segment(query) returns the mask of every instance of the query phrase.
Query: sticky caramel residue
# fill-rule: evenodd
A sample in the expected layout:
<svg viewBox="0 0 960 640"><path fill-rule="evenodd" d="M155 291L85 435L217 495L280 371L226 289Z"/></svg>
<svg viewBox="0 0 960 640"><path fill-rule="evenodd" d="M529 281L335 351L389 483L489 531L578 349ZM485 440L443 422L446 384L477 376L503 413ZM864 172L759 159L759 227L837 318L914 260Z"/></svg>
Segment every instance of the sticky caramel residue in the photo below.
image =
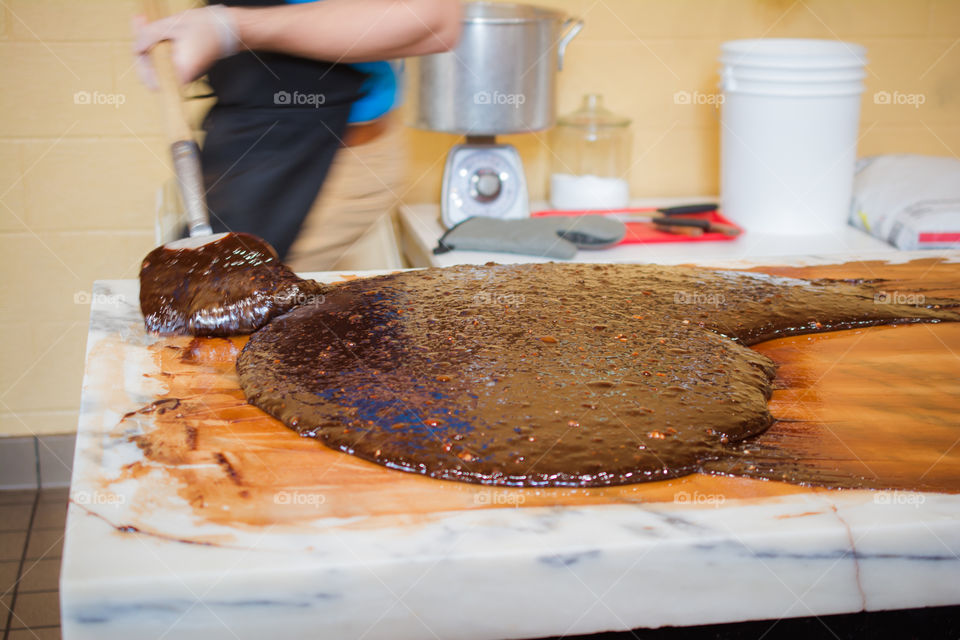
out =
<svg viewBox="0 0 960 640"><path fill-rule="evenodd" d="M705 462L726 460L738 450L730 445L763 432L773 420L767 409L775 363L745 346L776 337L895 322L958 321L952 300L891 295L889 301L861 283L779 278L736 272L650 265L523 264L433 269L358 280L331 288L322 304L306 305L278 318L252 336L236 363L246 398L303 435L384 466L438 478L501 486L606 486L679 477L701 470ZM786 477L791 482L811 481L797 472ZM845 486L870 486L852 479Z"/></svg>
<svg viewBox="0 0 960 640"><path fill-rule="evenodd" d="M673 501L678 491L694 495L724 495L728 499L779 496L804 491L803 487L738 478L700 475L667 481L607 488L571 489L516 489L483 487L401 473L328 448L313 439L301 437L281 423L245 402L234 369L234 359L245 338L167 338L151 347L169 392L146 409L151 428L136 440L146 459L127 468L126 477L143 475L160 463L173 480L178 492L203 520L220 524L251 526L294 524L322 518L348 518L358 516L393 516L395 520L466 509ZM156 411L152 407L169 404L174 397L178 400L176 411ZM124 418L125 422L145 415L137 412Z"/></svg>
<svg viewBox="0 0 960 640"><path fill-rule="evenodd" d="M960 435L960 324L882 327L776 340L755 347L778 363L777 386L768 406L777 421L771 429L735 448L742 455L708 464L706 469L760 478L797 480L828 486L855 486L948 492L960 492L960 447L952 447Z"/></svg>
<svg viewBox="0 0 960 640"><path fill-rule="evenodd" d="M761 499L823 490L759 478L696 474L671 480L601 488L512 489L487 487L437 480L392 470L328 448L309 438L304 438L244 401L233 363L247 338L217 339L166 338L151 347L166 391L153 406L177 399L177 409L125 418L149 421L145 434L136 439L146 458L127 469L127 476L140 475L160 464L179 494L203 521L234 526L295 525L323 518L372 517L363 521L419 522L446 511L489 508L663 502L688 503ZM754 347L777 362L778 372L769 408L775 418L802 422L777 422L756 441L755 463L758 468L796 458L832 473L868 478L878 487L960 492L960 448L954 447L960 404L960 362L949 353L960 353L960 323L903 327L880 327L774 340ZM918 283L942 296L960 297L960 266L936 261L916 261L905 265L855 264L818 268L811 275L839 278L884 277L886 289L916 290ZM222 455L241 478L240 484L217 459ZM804 277L802 268L788 275ZM747 473L746 466L729 472ZM771 461L770 450L781 452Z"/></svg>

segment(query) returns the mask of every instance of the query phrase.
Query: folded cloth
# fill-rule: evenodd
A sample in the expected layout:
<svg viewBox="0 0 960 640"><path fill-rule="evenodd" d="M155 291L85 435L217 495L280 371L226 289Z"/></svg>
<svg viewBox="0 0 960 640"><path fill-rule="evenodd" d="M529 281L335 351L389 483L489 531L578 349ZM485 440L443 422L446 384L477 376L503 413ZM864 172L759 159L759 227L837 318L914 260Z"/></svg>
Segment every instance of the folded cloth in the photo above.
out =
<svg viewBox="0 0 960 640"><path fill-rule="evenodd" d="M455 249L510 253L571 260L579 249L603 249L614 245L624 238L626 228L623 222L597 215L578 216L561 216L512 220L506 220L484 217L469 218L448 230L440 239L433 253L442 254Z"/></svg>
<svg viewBox="0 0 960 640"><path fill-rule="evenodd" d="M850 223L902 250L960 248L960 162L957 158L905 154L865 157L858 162L855 180Z"/></svg>

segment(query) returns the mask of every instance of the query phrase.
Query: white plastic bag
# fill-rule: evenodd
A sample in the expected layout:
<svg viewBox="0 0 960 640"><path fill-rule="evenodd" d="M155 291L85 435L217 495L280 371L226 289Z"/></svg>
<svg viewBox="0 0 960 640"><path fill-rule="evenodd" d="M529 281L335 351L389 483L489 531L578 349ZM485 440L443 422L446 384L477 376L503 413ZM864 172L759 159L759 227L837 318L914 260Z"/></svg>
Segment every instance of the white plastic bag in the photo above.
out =
<svg viewBox="0 0 960 640"><path fill-rule="evenodd" d="M904 154L867 157L858 161L855 178L850 224L862 229L902 250L960 248L960 162L957 158Z"/></svg>

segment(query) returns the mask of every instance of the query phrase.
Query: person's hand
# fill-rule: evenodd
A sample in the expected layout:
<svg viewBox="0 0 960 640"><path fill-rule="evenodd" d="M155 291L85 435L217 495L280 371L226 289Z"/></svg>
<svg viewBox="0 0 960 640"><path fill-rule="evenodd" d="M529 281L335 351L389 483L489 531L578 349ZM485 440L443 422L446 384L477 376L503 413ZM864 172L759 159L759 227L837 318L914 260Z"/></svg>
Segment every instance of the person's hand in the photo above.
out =
<svg viewBox="0 0 960 640"><path fill-rule="evenodd" d="M135 38L133 48L141 78L152 90L157 88L156 76L148 54L150 49L159 42L169 40L172 44L172 59L181 83L193 81L201 75L217 60L237 52L241 47L235 24L228 9L222 5L213 5L205 7L193 9L150 23L142 16L136 16L133 21Z"/></svg>

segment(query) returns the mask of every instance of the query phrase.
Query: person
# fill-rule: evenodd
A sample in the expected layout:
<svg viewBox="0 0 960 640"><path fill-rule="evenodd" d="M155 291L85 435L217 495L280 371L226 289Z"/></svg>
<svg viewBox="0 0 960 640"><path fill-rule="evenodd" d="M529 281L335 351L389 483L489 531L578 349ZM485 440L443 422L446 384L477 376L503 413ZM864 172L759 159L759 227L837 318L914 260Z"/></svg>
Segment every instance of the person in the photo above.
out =
<svg viewBox="0 0 960 640"><path fill-rule="evenodd" d="M402 126L394 110L401 102L402 62L379 61L352 65L367 73L361 96L351 107L346 132L319 194L309 212L285 261L295 271L327 271L337 269L389 269L404 266L396 239L394 214L408 179L408 150Z"/></svg>
<svg viewBox="0 0 960 640"><path fill-rule="evenodd" d="M282 259L310 256L328 261L371 223L369 206L361 220L349 220L349 213L327 210L311 219L307 240L300 234L311 208L324 199L318 196L338 151L349 143L348 122L383 107L369 97L384 86L384 67L369 63L446 51L454 46L459 35L461 10L459 0L335 0L290 4L277 0L227 0L224 4L192 9L151 23L136 17L134 48L143 78L151 87L156 84L147 53L156 42L171 40L173 63L183 84L205 75L217 99L202 123L205 134L201 157L213 231L244 231L264 238L276 248ZM333 242L324 243L324 225L329 226Z"/></svg>

